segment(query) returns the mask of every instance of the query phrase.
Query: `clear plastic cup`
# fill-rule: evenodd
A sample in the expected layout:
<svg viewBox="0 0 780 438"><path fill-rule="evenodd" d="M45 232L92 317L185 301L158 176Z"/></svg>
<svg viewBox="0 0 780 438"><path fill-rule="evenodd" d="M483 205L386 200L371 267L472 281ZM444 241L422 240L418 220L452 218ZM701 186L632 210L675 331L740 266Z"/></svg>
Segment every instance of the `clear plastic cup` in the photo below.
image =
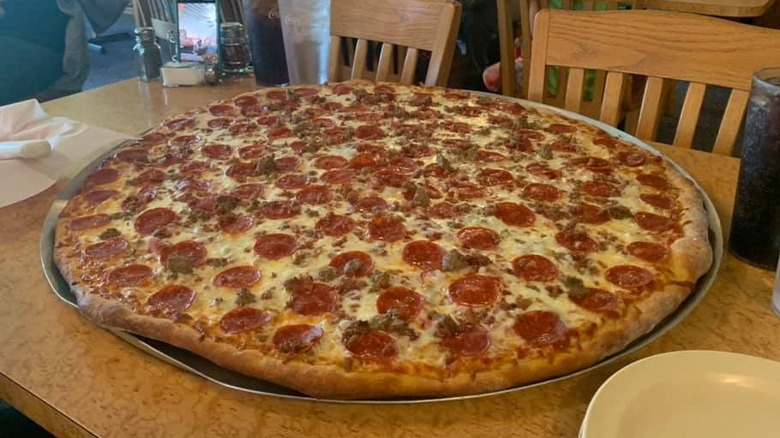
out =
<svg viewBox="0 0 780 438"><path fill-rule="evenodd" d="M282 26L282 31L290 85L313 84L320 84L326 82L328 78L328 67L330 32L330 0L279 0L279 10Z"/></svg>

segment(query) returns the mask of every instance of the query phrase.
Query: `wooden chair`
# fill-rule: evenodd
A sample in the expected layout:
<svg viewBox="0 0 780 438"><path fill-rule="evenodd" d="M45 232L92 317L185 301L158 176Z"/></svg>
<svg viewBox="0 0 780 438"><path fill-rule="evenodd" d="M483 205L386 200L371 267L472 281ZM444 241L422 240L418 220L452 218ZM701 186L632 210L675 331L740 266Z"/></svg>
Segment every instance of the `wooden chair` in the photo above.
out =
<svg viewBox="0 0 780 438"><path fill-rule="evenodd" d="M461 9L460 4L452 0L331 0L331 31L329 81L351 79L368 79L380 81L395 81L410 85L414 81L419 51L431 51L430 60L423 84L446 86L455 48L455 40L459 29ZM379 45L377 62L368 62L371 42ZM393 71L393 58L404 60L398 69ZM347 65L343 64L345 48L349 56ZM349 39L356 39L354 47L344 41Z"/></svg>
<svg viewBox="0 0 780 438"><path fill-rule="evenodd" d="M546 66L564 66L570 69L565 89L565 108L576 112L580 110L585 68L607 71L604 95L598 119L615 127L619 120L621 98L628 74L647 76L647 81L643 93L636 131L631 133L644 140L654 141L660 116L664 79L671 79L689 82L673 144L682 147L691 147L706 87L712 85L732 89L713 149L716 153L731 154L747 105L753 72L763 67L780 65L780 31L756 27L704 16L662 11L625 11L591 12L544 10L537 14L531 64L528 99L542 102L545 85Z"/></svg>
<svg viewBox="0 0 780 438"><path fill-rule="evenodd" d="M532 52L532 26L535 15L538 10L550 8L550 0L497 0L498 31L500 50L501 74L501 91L503 95L517 97L527 97L529 75L527 65L530 61ZM560 0L560 7L565 10L570 10L575 7L585 10L615 10L622 6L634 9L642 7L643 0ZM514 40L517 33L514 19L519 15L519 32L521 39L521 51L525 64L522 77L523 88L516 87ZM600 100L604 79L603 75L594 79L594 101ZM565 82L566 69L561 69L561 82ZM556 96L551 96L550 100L554 100ZM557 102L548 101L551 105Z"/></svg>

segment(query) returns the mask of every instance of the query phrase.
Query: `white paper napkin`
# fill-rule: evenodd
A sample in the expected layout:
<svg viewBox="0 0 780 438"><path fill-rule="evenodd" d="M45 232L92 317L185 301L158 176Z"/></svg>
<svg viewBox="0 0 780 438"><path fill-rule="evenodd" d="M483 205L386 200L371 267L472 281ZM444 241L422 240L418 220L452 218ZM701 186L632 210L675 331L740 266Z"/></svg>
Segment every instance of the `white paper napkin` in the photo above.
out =
<svg viewBox="0 0 780 438"><path fill-rule="evenodd" d="M45 113L36 99L0 107L0 141L38 140L47 139L52 146L52 153L47 158L0 160L0 207L24 200L48 188L83 158L112 145L121 140L133 138L126 134L91 126L63 117L52 117Z"/></svg>

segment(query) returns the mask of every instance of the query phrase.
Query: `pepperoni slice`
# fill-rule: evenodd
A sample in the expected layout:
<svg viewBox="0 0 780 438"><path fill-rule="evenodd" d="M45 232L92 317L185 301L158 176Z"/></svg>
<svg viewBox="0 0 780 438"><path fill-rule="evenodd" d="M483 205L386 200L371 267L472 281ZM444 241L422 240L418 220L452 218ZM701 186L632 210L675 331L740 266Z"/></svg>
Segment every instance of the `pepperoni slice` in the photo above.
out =
<svg viewBox="0 0 780 438"><path fill-rule="evenodd" d="M243 184L238 186L230 191L231 196L246 200L254 199L260 197L264 192L264 186L260 184L251 183L249 184Z"/></svg>
<svg viewBox="0 0 780 438"><path fill-rule="evenodd" d="M330 213L317 221L315 225L315 229L329 236L336 237L344 235L350 232L354 228L355 224L354 220L346 216Z"/></svg>
<svg viewBox="0 0 780 438"><path fill-rule="evenodd" d="M388 186L390 187L401 188L408 180L408 176L406 176L394 171L385 169L378 171L374 174L374 181L377 187L384 187Z"/></svg>
<svg viewBox="0 0 780 438"><path fill-rule="evenodd" d="M644 202L659 208L667 210L671 210L674 206L674 200L668 196L655 194L640 194L640 199Z"/></svg>
<svg viewBox="0 0 780 438"><path fill-rule="evenodd" d="M181 135L174 138L168 141L170 145L176 147L188 147L200 141L202 137L195 135Z"/></svg>
<svg viewBox="0 0 780 438"><path fill-rule="evenodd" d="M461 356L477 356L486 352L489 348L491 344L491 338L488 331L481 327L475 326L451 336L445 337L441 343L444 347Z"/></svg>
<svg viewBox="0 0 780 438"><path fill-rule="evenodd" d="M251 229L254 224L254 218L247 215L242 215L240 216L229 216L220 218L219 223L220 230L229 234L241 234Z"/></svg>
<svg viewBox="0 0 780 438"><path fill-rule="evenodd" d="M183 174L187 174L194 175L199 174L206 171L211 170L211 164L205 161L191 161L181 166L180 169Z"/></svg>
<svg viewBox="0 0 780 438"><path fill-rule="evenodd" d="M498 162L506 160L506 157L502 154L496 152L484 150L477 150L477 156L478 160L482 162Z"/></svg>
<svg viewBox="0 0 780 438"><path fill-rule="evenodd" d="M306 186L308 182L308 177L303 174L295 173L297 174L293 174L285 175L277 179L275 186L282 189L287 190L300 189Z"/></svg>
<svg viewBox="0 0 780 438"><path fill-rule="evenodd" d="M611 283L622 288L633 289L640 288L649 284L653 281L653 276L651 272L644 268L632 265L618 265L608 269L605 274L605 278Z"/></svg>
<svg viewBox="0 0 780 438"><path fill-rule="evenodd" d="M398 218L383 216L377 216L372 218L368 225L368 232L370 237L374 240L382 240L388 242L396 241L402 239L406 234L406 229L402 221Z"/></svg>
<svg viewBox="0 0 780 438"><path fill-rule="evenodd" d="M144 146L151 146L156 145L162 143L167 139L167 135L157 132L152 132L154 133L149 133L143 136L139 143Z"/></svg>
<svg viewBox="0 0 780 438"><path fill-rule="evenodd" d="M384 131L379 127L375 125L362 125L356 129L354 134L356 138L363 140L374 140L384 138L386 135Z"/></svg>
<svg viewBox="0 0 780 438"><path fill-rule="evenodd" d="M247 177L255 176L257 169L257 165L253 162L243 161L239 161L229 166L226 171L226 175L242 183Z"/></svg>
<svg viewBox="0 0 780 438"><path fill-rule="evenodd" d="M528 254L515 258L512 262L513 272L519 277L527 281L540 281L545 282L554 280L558 278L559 271L555 264L547 258L543 256L534 254Z"/></svg>
<svg viewBox="0 0 780 438"><path fill-rule="evenodd" d="M534 183L526 186L523 191L523 196L527 198L542 202L553 202L558 200L561 194L559 189L551 185L538 183Z"/></svg>
<svg viewBox="0 0 780 438"><path fill-rule="evenodd" d="M441 270L442 266L442 262L445 252L443 248L436 243L426 240L409 242L403 249L402 257L405 262L411 265L427 271L432 270Z"/></svg>
<svg viewBox="0 0 780 438"><path fill-rule="evenodd" d="M273 128L268 131L266 135L268 140L272 141L276 139L284 138L295 137L295 135L293 131L286 127L276 127L278 128Z"/></svg>
<svg viewBox="0 0 780 438"><path fill-rule="evenodd" d="M292 156L286 156L275 159L274 161L276 168L281 172L291 172L296 170L300 165L301 161L298 157Z"/></svg>
<svg viewBox="0 0 780 438"><path fill-rule="evenodd" d="M115 190L94 190L81 194L82 198L92 205L97 205L108 199L109 199L119 192Z"/></svg>
<svg viewBox="0 0 780 438"><path fill-rule="evenodd" d="M620 301L615 295L602 289L594 288L587 288L584 292L575 295L569 294L569 299L577 305L593 312L600 313L610 318L616 318L620 317L619 305Z"/></svg>
<svg viewBox="0 0 780 438"><path fill-rule="evenodd" d="M255 106L259 104L258 100L254 97L249 95L240 95L233 100L234 104L242 108L246 107Z"/></svg>
<svg viewBox="0 0 780 438"><path fill-rule="evenodd" d="M591 204L582 204L577 206L573 209L573 213L577 216L580 222L590 224L601 224L611 220L606 210L599 206Z"/></svg>
<svg viewBox="0 0 780 438"><path fill-rule="evenodd" d="M136 177L130 180L130 184L134 186L143 187L147 186L158 185L164 181L165 181L166 175L164 172L158 169L148 169Z"/></svg>
<svg viewBox="0 0 780 438"><path fill-rule="evenodd" d="M642 228L651 231L661 232L670 230L676 226L676 221L670 218L646 212L640 212L633 216L637 224Z"/></svg>
<svg viewBox="0 0 780 438"><path fill-rule="evenodd" d="M389 161L387 165L387 169L400 173L405 174L412 174L417 170L418 166L416 162L412 159L408 157L401 156L393 158Z"/></svg>
<svg viewBox="0 0 780 438"><path fill-rule="evenodd" d="M608 149L612 149L620 147L623 144L616 139L612 137L607 136L604 136L593 139L593 144L604 146L608 148Z"/></svg>
<svg viewBox="0 0 780 438"><path fill-rule="evenodd" d="M161 261L163 264L167 265L169 260L173 257L181 258L186 260L193 266L197 266L202 265L206 261L208 253L206 247L201 243L191 240L179 242L165 249L162 254Z"/></svg>
<svg viewBox="0 0 780 438"><path fill-rule="evenodd" d="M280 120L279 116L275 115L265 115L259 117L255 119L255 122L259 125L265 126L269 126L276 125L279 121Z"/></svg>
<svg viewBox="0 0 780 438"><path fill-rule="evenodd" d="M242 147L239 149L238 153L241 158L247 160L256 159L262 157L268 153L268 147L264 145L255 144L257 145L250 145Z"/></svg>
<svg viewBox="0 0 780 438"><path fill-rule="evenodd" d="M219 117L231 115L235 113L235 109L232 105L224 104L218 104L212 106L208 108L209 112L213 115Z"/></svg>
<svg viewBox="0 0 780 438"><path fill-rule="evenodd" d="M287 201L272 201L265 204L261 209L262 212L265 217L271 219L284 219L293 217L299 215L301 210L298 205Z"/></svg>
<svg viewBox="0 0 780 438"><path fill-rule="evenodd" d="M378 213L383 211L387 209L388 205L386 201L380 197L374 196L359 199L354 205L357 211L367 213Z"/></svg>
<svg viewBox="0 0 780 438"><path fill-rule="evenodd" d="M255 253L269 260L277 260L292 255L298 248L298 243L294 236L282 233L273 233L260 236L257 240L254 246Z"/></svg>
<svg viewBox="0 0 780 438"><path fill-rule="evenodd" d="M105 226L107 224L111 221L110 216L106 214L98 214L96 215L86 216L73 219L70 224L70 229L73 231L79 231L94 228Z"/></svg>
<svg viewBox="0 0 780 438"><path fill-rule="evenodd" d="M552 169L542 164L538 163L534 163L526 166L526 171L532 174L552 180L558 179L562 176L562 172L557 169Z"/></svg>
<svg viewBox="0 0 780 438"><path fill-rule="evenodd" d="M261 278L261 274L257 269L252 266L237 266L223 271L216 275L213 280L213 284L218 287L243 288L247 288L259 282Z"/></svg>
<svg viewBox="0 0 780 438"><path fill-rule="evenodd" d="M395 286L384 290L377 299L376 304L377 311L381 314L386 314L392 310L399 317L407 321L415 319L424 306L425 300L423 296L406 287Z"/></svg>
<svg viewBox="0 0 780 438"><path fill-rule="evenodd" d="M391 336L384 332L380 331L374 331L366 333L352 336L345 340L345 348L356 357L367 360L380 361L390 361L398 355L398 347L396 342Z"/></svg>
<svg viewBox="0 0 780 438"><path fill-rule="evenodd" d="M176 221L178 218L177 214L172 210L168 208L163 207L161 208L154 208L143 212L135 219L134 226L136 231L143 235L151 234L159 230Z"/></svg>
<svg viewBox="0 0 780 438"><path fill-rule="evenodd" d="M528 208L520 204L509 202L501 202L496 205L496 209L494 216L498 218L508 225L520 227L527 227L531 225L535 222L535 214Z"/></svg>
<svg viewBox="0 0 780 438"><path fill-rule="evenodd" d="M606 198L618 196L620 195L620 189L614 184L603 181L585 181L580 187L580 191L590 196L597 197Z"/></svg>
<svg viewBox="0 0 780 438"><path fill-rule="evenodd" d="M351 251L342 253L332 258L329 265L337 269L339 273L348 277L364 277L373 271L374 263L370 255L361 251Z"/></svg>
<svg viewBox="0 0 780 438"><path fill-rule="evenodd" d="M628 253L640 259L653 263L657 263L665 260L668 256L669 252L666 246L657 243L636 241L638 242L633 242L626 247Z"/></svg>
<svg viewBox="0 0 780 438"><path fill-rule="evenodd" d="M212 129L223 129L229 126L233 123L233 119L225 117L212 119L207 122L207 126Z"/></svg>
<svg viewBox="0 0 780 438"><path fill-rule="evenodd" d="M229 312L222 317L219 324L222 331L228 334L234 334L246 332L258 329L267 323L271 318L270 314L266 311L249 307L239 307Z"/></svg>
<svg viewBox="0 0 780 438"><path fill-rule="evenodd" d="M187 310L194 301L196 295L194 291L187 286L170 284L165 286L156 292L147 299L147 305L154 311L166 314L173 314Z"/></svg>
<svg viewBox="0 0 780 438"><path fill-rule="evenodd" d="M500 241L499 233L489 229L481 227L466 227L459 230L456 235L463 247L481 250L490 250L495 249Z"/></svg>
<svg viewBox="0 0 780 438"><path fill-rule="evenodd" d="M122 287L127 287L138 286L144 283L146 280L154 275L153 269L145 265L133 264L132 265L124 266L113 270L108 273L107 278L108 283L114 285Z"/></svg>
<svg viewBox="0 0 780 438"><path fill-rule="evenodd" d="M486 306L495 303L500 296L500 281L497 277L474 274L470 274L451 283L448 289L450 299L457 304L474 307L479 306Z"/></svg>
<svg viewBox="0 0 780 438"><path fill-rule="evenodd" d="M289 325L280 327L273 335L272 341L276 349L284 353L291 353L298 354L307 352L323 337L323 331L321 327L307 324L298 324L296 325Z"/></svg>
<svg viewBox="0 0 780 438"><path fill-rule="evenodd" d="M449 219L454 218L460 215L460 213L457 209L455 205L445 201L433 205L426 210L428 215L434 218L443 219Z"/></svg>
<svg viewBox="0 0 780 438"><path fill-rule="evenodd" d="M306 282L295 290L290 304L293 311L301 315L321 315L327 313L332 313L337 310L340 299L335 289L323 283L311 282Z"/></svg>
<svg viewBox="0 0 780 438"><path fill-rule="evenodd" d="M346 84L340 83L333 85L333 92L337 95L343 95L348 94L352 92L352 87Z"/></svg>
<svg viewBox="0 0 780 438"><path fill-rule="evenodd" d="M593 252L598 249L598 245L596 241L589 237L583 232L578 233L568 232L558 232L555 236L556 241L562 246L574 252Z"/></svg>
<svg viewBox="0 0 780 438"><path fill-rule="evenodd" d="M567 133L571 133L576 131L578 127L571 125L554 123L547 126L546 129L549 132L556 134Z"/></svg>
<svg viewBox="0 0 780 438"><path fill-rule="evenodd" d="M120 237L116 237L90 245L83 250L84 255L89 258L99 260L104 260L109 259L125 251L129 245L128 241Z"/></svg>
<svg viewBox="0 0 780 438"><path fill-rule="evenodd" d="M643 151L636 150L634 151L624 152L618 155L619 160L624 164L631 167L635 167L640 166L645 163L648 154Z"/></svg>
<svg viewBox="0 0 780 438"><path fill-rule="evenodd" d="M211 185L211 181L207 180L193 179L189 178L178 181L175 186L176 190L180 192L202 192L206 192L210 189Z"/></svg>
<svg viewBox="0 0 780 438"><path fill-rule="evenodd" d="M495 169L489 168L487 169L483 169L479 172L477 177L477 181L484 185L488 186L492 186L513 183L513 177L511 173L505 170L501 169Z"/></svg>
<svg viewBox="0 0 780 438"><path fill-rule="evenodd" d="M87 178L86 183L87 186L95 186L108 184L117 180L119 173L117 169L111 168L101 168L94 172Z"/></svg>
<svg viewBox="0 0 780 438"><path fill-rule="evenodd" d="M606 174L612 173L614 166L607 160L597 157L577 157L568 161L566 165L570 167L578 168L583 167L588 170L595 173Z"/></svg>
<svg viewBox="0 0 780 438"><path fill-rule="evenodd" d="M316 158L313 163L314 167L327 170L332 169L344 167L350 162L345 158L341 156L331 155L327 155Z"/></svg>
<svg viewBox="0 0 780 438"><path fill-rule="evenodd" d="M196 120L191 117L184 117L166 121L163 125L171 131L176 132L191 128L193 128L196 124Z"/></svg>
<svg viewBox="0 0 780 438"><path fill-rule="evenodd" d="M668 181L663 177L657 175L651 174L641 174L636 177L640 184L651 187L661 190L666 190L669 185Z"/></svg>
<svg viewBox="0 0 780 438"><path fill-rule="evenodd" d="M513 328L515 332L532 346L537 347L543 347L560 343L566 339L567 331L565 323L559 318L558 314L548 311L536 310L521 314L515 321Z"/></svg>
<svg viewBox="0 0 780 438"><path fill-rule="evenodd" d="M149 161L148 151L143 148L125 148L116 153L115 156L116 160L132 163L148 163Z"/></svg>
<svg viewBox="0 0 780 438"><path fill-rule="evenodd" d="M316 205L325 204L329 202L333 199L333 195L330 189L326 186L322 185L310 184L299 191L296 196L296 200L304 204L309 204Z"/></svg>
<svg viewBox="0 0 780 438"><path fill-rule="evenodd" d="M455 190L458 200L469 200L482 198L485 196L485 192L483 188L479 186L473 184L467 183L463 183L458 186Z"/></svg>
<svg viewBox="0 0 780 438"><path fill-rule="evenodd" d="M348 182L352 180L355 176L355 171L348 169L333 169L335 170L330 170L324 173L320 176L321 181L330 184L343 184Z"/></svg>

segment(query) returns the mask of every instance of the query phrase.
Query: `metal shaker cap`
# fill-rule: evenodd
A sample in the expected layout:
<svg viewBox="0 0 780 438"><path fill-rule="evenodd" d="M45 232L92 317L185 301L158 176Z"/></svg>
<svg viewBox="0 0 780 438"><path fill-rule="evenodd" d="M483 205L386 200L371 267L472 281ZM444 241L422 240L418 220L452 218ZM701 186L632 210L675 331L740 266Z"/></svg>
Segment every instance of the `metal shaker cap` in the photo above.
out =
<svg viewBox="0 0 780 438"><path fill-rule="evenodd" d="M155 36L155 30L151 27L137 27L134 32L137 39L143 42L153 41Z"/></svg>
<svg viewBox="0 0 780 438"><path fill-rule="evenodd" d="M236 22L227 22L220 24L220 30L222 37L227 38L235 38L244 36L244 29L243 24Z"/></svg>

